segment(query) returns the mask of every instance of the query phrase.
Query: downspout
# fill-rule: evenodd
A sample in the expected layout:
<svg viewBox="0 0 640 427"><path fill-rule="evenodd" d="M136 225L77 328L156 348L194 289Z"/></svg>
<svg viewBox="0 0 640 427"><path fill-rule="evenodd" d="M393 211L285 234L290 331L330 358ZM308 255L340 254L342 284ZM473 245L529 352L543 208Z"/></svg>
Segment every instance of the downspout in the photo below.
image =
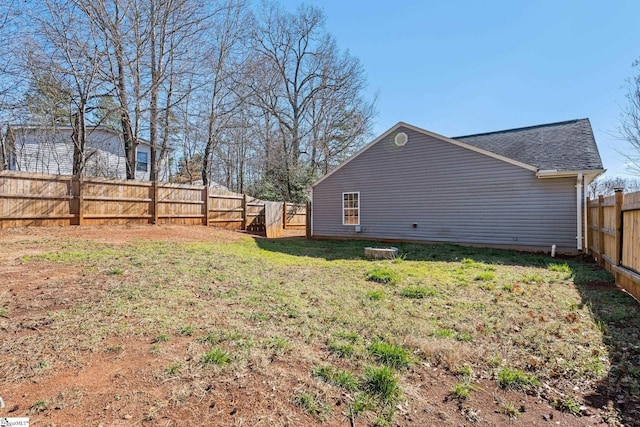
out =
<svg viewBox="0 0 640 427"><path fill-rule="evenodd" d="M314 201L313 192L313 188L311 188L311 195L310 199L311 201L308 206L308 209L311 209L311 212L309 216L310 226L310 236L308 237L313 237L314 233L314 220L313 222L314 216L313 207Z"/></svg>
<svg viewBox="0 0 640 427"><path fill-rule="evenodd" d="M583 183L583 207L584 229L584 239L583 250L587 255L589 252L589 224L587 223L588 215L588 206L589 196L587 190L587 188L594 179L594 176L585 175Z"/></svg>
<svg viewBox="0 0 640 427"><path fill-rule="evenodd" d="M577 176L576 191L576 202L577 224L577 250L582 252L583 246L583 214L582 216L583 208L583 199L582 193L583 187L583 174L579 172Z"/></svg>

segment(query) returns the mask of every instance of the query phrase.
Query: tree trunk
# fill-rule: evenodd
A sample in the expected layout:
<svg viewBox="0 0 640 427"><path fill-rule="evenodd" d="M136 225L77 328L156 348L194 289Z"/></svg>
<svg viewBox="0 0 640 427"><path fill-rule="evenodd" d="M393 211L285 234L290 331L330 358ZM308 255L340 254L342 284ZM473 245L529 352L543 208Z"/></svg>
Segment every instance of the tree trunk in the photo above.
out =
<svg viewBox="0 0 640 427"><path fill-rule="evenodd" d="M125 76L124 51L121 41L115 41L114 47L118 71L116 78L117 94L120 105L120 117L123 134L126 165L126 178L130 180L135 180L136 162L136 152L137 142L133 134L132 125L130 116Z"/></svg>
<svg viewBox="0 0 640 427"><path fill-rule="evenodd" d="M213 150L213 136L211 130L209 135L204 151L202 162L202 175L203 185L207 186L210 184L209 179L210 174L211 164L210 158Z"/></svg>
<svg viewBox="0 0 640 427"><path fill-rule="evenodd" d="M157 58L156 51L157 42L156 37L156 18L155 1L150 1L150 32L151 80L150 103L149 109L150 143L150 171L149 178L152 182L157 180L157 155L156 151L157 143L158 117L158 111L159 71L157 61L162 58Z"/></svg>
<svg viewBox="0 0 640 427"><path fill-rule="evenodd" d="M74 122L72 131L73 153L73 167L72 172L74 176L79 176L84 172L85 164L86 127L85 120L85 103L81 100L79 109L74 115Z"/></svg>

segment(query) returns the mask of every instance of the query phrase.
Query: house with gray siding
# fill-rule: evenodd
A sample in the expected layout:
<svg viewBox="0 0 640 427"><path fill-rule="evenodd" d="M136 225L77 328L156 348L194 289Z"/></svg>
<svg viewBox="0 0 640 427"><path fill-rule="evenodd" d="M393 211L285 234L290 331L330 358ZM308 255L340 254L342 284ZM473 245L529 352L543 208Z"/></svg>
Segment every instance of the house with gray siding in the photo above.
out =
<svg viewBox="0 0 640 427"><path fill-rule="evenodd" d="M9 125L2 141L2 154L0 158L8 170L57 175L71 175L73 171L73 155L72 128L68 126L49 127L37 125ZM126 160L122 135L117 131L104 127L89 127L87 130L85 147L85 167L84 174L88 176L118 179L126 179ZM150 143L140 139L136 151L135 179L144 181L150 179ZM157 150L160 157L159 179L166 182L169 177L168 156L162 156L162 150Z"/></svg>
<svg viewBox="0 0 640 427"><path fill-rule="evenodd" d="M574 120L481 134L450 138L401 122L381 135L348 160L312 185L311 234L317 238L344 238L401 241L444 242L549 251L554 244L558 251L573 252L582 250L587 230L584 223L586 202L586 186L604 171L589 119Z"/></svg>

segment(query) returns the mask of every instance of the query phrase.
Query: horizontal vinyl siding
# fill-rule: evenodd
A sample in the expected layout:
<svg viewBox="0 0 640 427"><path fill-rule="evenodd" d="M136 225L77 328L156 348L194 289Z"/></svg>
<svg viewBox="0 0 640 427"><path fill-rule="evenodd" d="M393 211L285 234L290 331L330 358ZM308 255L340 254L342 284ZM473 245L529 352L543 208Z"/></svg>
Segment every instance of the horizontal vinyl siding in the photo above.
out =
<svg viewBox="0 0 640 427"><path fill-rule="evenodd" d="M73 171L73 154L72 131L68 129L43 130L37 129L16 130L15 155L15 169L28 172L67 175L71 175ZM126 162L123 143L119 136L109 131L97 130L87 130L86 145L87 160L84 173L88 176L122 179L126 179ZM168 180L168 159L164 158L160 165L158 173L159 178L164 181ZM136 180L148 181L150 177L150 163L146 171L135 171ZM146 152L150 162L150 146L141 143L136 150ZM161 155L161 149L156 154Z"/></svg>
<svg viewBox="0 0 640 427"><path fill-rule="evenodd" d="M20 150L16 152L16 170L37 173L61 175L71 175L73 170L73 147L71 144L49 143L36 144L31 143L22 145Z"/></svg>
<svg viewBox="0 0 640 427"><path fill-rule="evenodd" d="M549 179L538 179L533 172L447 142L406 129L398 129L410 136L406 147L397 147L393 142L395 132L371 147L313 188L313 233L318 236L418 240L522 246L550 246L554 244L566 249L576 249L576 233L575 178ZM355 233L354 226L342 226L342 192L360 191L361 233Z"/></svg>

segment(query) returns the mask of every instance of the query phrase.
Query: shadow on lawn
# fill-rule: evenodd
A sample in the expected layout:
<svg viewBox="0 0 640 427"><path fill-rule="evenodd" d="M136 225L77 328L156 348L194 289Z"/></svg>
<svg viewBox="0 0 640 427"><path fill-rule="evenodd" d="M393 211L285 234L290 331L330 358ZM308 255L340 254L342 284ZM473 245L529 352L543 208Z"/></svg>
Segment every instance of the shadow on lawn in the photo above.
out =
<svg viewBox="0 0 640 427"><path fill-rule="evenodd" d="M308 240L303 238L286 238L273 240L256 239L256 243L261 249L293 255L333 260L362 260L365 246L398 246L400 256L407 261L459 262L466 258L489 264L547 268L551 264L567 264L572 272L572 278L582 299L582 304L589 306L593 317L603 334L603 341L607 348L607 354L602 354L611 362L611 368L606 378L598 384L596 390L585 397L587 405L597 408L617 408L622 415L625 425L640 425L640 304L613 284L611 276L587 258L581 256L552 258L548 255L526 253L506 250L470 247L447 244L385 243L361 240L339 241Z"/></svg>
<svg viewBox="0 0 640 427"><path fill-rule="evenodd" d="M601 281L582 284L577 286L584 304L589 306L593 315L603 334L603 341L606 346L611 367L607 376L598 386L594 393L586 397L586 403L596 408L609 407L616 407L623 416L624 425L640 425L640 304L632 297L618 288L613 283Z"/></svg>
<svg viewBox="0 0 640 427"><path fill-rule="evenodd" d="M397 247L399 251L399 256L408 261L460 262L466 257L478 262L489 264L526 266L524 267L546 267L550 264L564 262L564 258L553 258L544 254L536 254L499 249L473 247L442 243L429 244L417 243L385 243L377 241L363 240L322 240L306 239L302 237L294 237L292 238L270 239L256 239L257 246L265 250L297 256L304 256L329 260L353 260L364 259L364 248L369 246L382 247Z"/></svg>

